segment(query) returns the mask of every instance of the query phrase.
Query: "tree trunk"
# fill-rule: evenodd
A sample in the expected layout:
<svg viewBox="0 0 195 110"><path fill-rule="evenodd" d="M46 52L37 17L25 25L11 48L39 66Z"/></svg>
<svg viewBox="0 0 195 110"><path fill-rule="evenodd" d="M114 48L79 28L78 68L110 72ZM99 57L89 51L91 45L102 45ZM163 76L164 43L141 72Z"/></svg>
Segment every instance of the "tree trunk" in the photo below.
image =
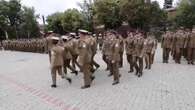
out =
<svg viewBox="0 0 195 110"><path fill-rule="evenodd" d="M7 31L3 31L5 32L6 40L10 39L9 38Z"/></svg>

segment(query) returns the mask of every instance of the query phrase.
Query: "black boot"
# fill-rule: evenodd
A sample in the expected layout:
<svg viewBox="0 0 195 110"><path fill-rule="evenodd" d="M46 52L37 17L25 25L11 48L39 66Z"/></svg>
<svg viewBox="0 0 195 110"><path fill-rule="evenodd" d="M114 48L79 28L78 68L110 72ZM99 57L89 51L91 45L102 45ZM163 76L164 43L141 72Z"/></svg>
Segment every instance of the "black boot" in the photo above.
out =
<svg viewBox="0 0 195 110"><path fill-rule="evenodd" d="M100 65L99 64L96 68L96 71L99 67L100 69Z"/></svg>
<svg viewBox="0 0 195 110"><path fill-rule="evenodd" d="M138 77L140 77L144 74L142 72L139 72Z"/></svg>
<svg viewBox="0 0 195 110"><path fill-rule="evenodd" d="M72 79L70 78L66 78L67 81L71 84L72 83Z"/></svg>
<svg viewBox="0 0 195 110"><path fill-rule="evenodd" d="M84 85L86 86L82 86L81 89L91 88L90 87L90 85Z"/></svg>
<svg viewBox="0 0 195 110"><path fill-rule="evenodd" d="M74 72L76 76L78 75L78 71L76 71Z"/></svg>
<svg viewBox="0 0 195 110"><path fill-rule="evenodd" d="M95 78L95 76L91 76L91 80L92 82Z"/></svg>
<svg viewBox="0 0 195 110"><path fill-rule="evenodd" d="M56 88L58 86L56 84L52 84L51 86L52 88Z"/></svg>
<svg viewBox="0 0 195 110"><path fill-rule="evenodd" d="M127 72L130 73L134 72L135 71L131 70L129 71Z"/></svg>
<svg viewBox="0 0 195 110"><path fill-rule="evenodd" d="M114 81L112 84L112 85L116 85L119 84L119 81Z"/></svg>

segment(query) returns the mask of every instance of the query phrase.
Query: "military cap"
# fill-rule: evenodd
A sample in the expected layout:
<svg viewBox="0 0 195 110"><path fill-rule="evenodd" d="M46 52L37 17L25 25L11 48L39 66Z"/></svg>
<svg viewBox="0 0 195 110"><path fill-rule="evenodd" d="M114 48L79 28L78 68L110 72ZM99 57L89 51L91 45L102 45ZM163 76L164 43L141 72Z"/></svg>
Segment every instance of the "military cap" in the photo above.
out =
<svg viewBox="0 0 195 110"><path fill-rule="evenodd" d="M68 40L70 38L67 36L63 35L61 38L65 40Z"/></svg>
<svg viewBox="0 0 195 110"><path fill-rule="evenodd" d="M59 37L53 37L55 36L51 37L52 40L59 40Z"/></svg>
<svg viewBox="0 0 195 110"><path fill-rule="evenodd" d="M80 32L79 33L87 34L90 33L86 30L81 29L77 30Z"/></svg>
<svg viewBox="0 0 195 110"><path fill-rule="evenodd" d="M76 33L70 33L71 36L76 36Z"/></svg>

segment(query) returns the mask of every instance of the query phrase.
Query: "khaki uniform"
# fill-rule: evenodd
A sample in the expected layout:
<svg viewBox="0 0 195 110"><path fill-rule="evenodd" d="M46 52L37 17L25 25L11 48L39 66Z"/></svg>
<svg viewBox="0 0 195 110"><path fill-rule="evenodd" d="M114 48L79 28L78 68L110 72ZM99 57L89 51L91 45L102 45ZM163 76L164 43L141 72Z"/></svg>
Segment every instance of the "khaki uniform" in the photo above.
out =
<svg viewBox="0 0 195 110"><path fill-rule="evenodd" d="M161 48L162 46L163 50L163 63L168 63L169 57L170 52L171 52L173 40L172 34L169 32L165 34L162 36Z"/></svg>
<svg viewBox="0 0 195 110"><path fill-rule="evenodd" d="M92 68L92 72L95 72L95 69L92 67L95 66L97 68L101 67L100 66L94 59L95 56L97 52L97 43L96 39L90 36L89 37L88 39L90 40L90 44L92 49L92 57L91 61L92 65L91 63Z"/></svg>
<svg viewBox="0 0 195 110"><path fill-rule="evenodd" d="M111 49L111 55L109 56L110 66L110 71L114 78L114 82L119 82L119 64L121 59L120 58L120 40L119 39L115 39L112 41L112 45L110 45Z"/></svg>
<svg viewBox="0 0 195 110"><path fill-rule="evenodd" d="M143 37L140 35L136 35L134 40L134 44L133 59L133 67L135 67L136 71L136 75L139 77L141 77L143 73L143 63L144 49L144 41L145 41ZM139 63L139 67L137 63L137 61Z"/></svg>
<svg viewBox="0 0 195 110"><path fill-rule="evenodd" d="M188 64L194 64L195 56L195 33L194 32L190 34L189 34L188 38L187 38L185 46L187 49L187 56Z"/></svg>
<svg viewBox="0 0 195 110"><path fill-rule="evenodd" d="M78 62L81 67L82 71L84 75L84 85L86 86L90 86L91 84L91 80L92 82L91 78L92 74L90 70L91 70L91 65L92 51L90 45L91 47L90 42L90 40L86 38L84 39L80 39L78 43L79 54L78 61Z"/></svg>
<svg viewBox="0 0 195 110"><path fill-rule="evenodd" d="M176 63L180 63L181 57L183 53L184 46L186 38L185 37L183 33L179 31L179 33L178 31L175 35L175 37L173 41L173 42L175 46L175 53L176 51L175 56L175 61Z"/></svg>
<svg viewBox="0 0 195 110"><path fill-rule="evenodd" d="M64 49L62 47L55 45L51 48L50 52L51 50L51 72L53 84L56 85L56 79L57 71L59 75L63 76L62 70L63 64L63 55Z"/></svg>
<svg viewBox="0 0 195 110"><path fill-rule="evenodd" d="M146 67L144 68L149 69L151 69L151 66L153 62L153 55L155 52L156 47L155 43L156 43L155 39L151 38L153 37L148 36L148 37L145 41L145 46L144 44L145 52L145 57Z"/></svg>
<svg viewBox="0 0 195 110"><path fill-rule="evenodd" d="M68 68L73 72L71 73L76 73L77 75L77 70L76 72L75 68L73 68L70 64L70 62L72 58L72 56L70 52L71 47L70 42L65 42L63 45L64 49L63 58L64 64L63 68L64 66L64 73L67 74L67 68Z"/></svg>
<svg viewBox="0 0 195 110"><path fill-rule="evenodd" d="M81 71L81 67L77 61L78 56L79 52L78 47L78 40L74 38L70 41L69 40L70 44L69 42L70 46L70 52L72 56L72 65L75 70L76 70L76 66L78 66Z"/></svg>
<svg viewBox="0 0 195 110"><path fill-rule="evenodd" d="M134 44L134 37L133 36L129 36L129 38L128 36L125 42L125 46L126 52L127 60L130 65L130 71L128 72L133 72L134 71L133 68L133 56L134 46L133 42Z"/></svg>
<svg viewBox="0 0 195 110"><path fill-rule="evenodd" d="M104 61L107 65L106 71L107 70L109 69L109 65L111 65L109 63L108 56L112 55L111 54L111 50L110 45L112 44L112 40L111 42L110 36L107 36L104 41L102 51L103 56L102 56Z"/></svg>

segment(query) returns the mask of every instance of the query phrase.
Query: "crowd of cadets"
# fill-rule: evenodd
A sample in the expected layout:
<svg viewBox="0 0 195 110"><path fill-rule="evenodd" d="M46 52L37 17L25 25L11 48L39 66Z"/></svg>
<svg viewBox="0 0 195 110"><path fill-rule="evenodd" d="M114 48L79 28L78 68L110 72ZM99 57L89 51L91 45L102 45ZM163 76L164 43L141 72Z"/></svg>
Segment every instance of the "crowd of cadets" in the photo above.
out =
<svg viewBox="0 0 195 110"><path fill-rule="evenodd" d="M162 41L161 46L163 49L163 63L168 63L169 57L171 55L176 63L180 64L182 56L187 60L188 64L190 64L194 65L195 55L195 29L191 30L193 31L180 29L175 32L167 31L169 32L164 33L164 35L162 37Z"/></svg>
<svg viewBox="0 0 195 110"><path fill-rule="evenodd" d="M71 78L67 77L67 69L70 69L71 73L78 75L78 71L82 72L84 77L84 85L80 88L84 89L90 87L92 82L95 78L95 72L100 66L94 59L96 54L98 46L102 52L102 58L106 65L106 71L109 71L108 77L113 76L113 85L119 84L121 75L118 69L123 67L123 56L125 51L129 67L129 73L134 72L136 76L141 77L143 74L143 66L145 60L145 69L151 69L154 59L155 51L157 48L157 41L152 34L146 34L139 32L129 32L127 38L122 38L117 32L113 31L108 31L103 35L99 34L98 36L89 34L89 32L85 30L79 30L79 34L77 37L75 33L71 33L67 36L60 36L56 34L49 34L45 39L23 40L9 40L3 41L4 49L34 52L48 52L49 56L49 60L51 65L52 86L53 88L57 87L56 82L56 78L57 74L66 79L70 83L72 82Z"/></svg>
<svg viewBox="0 0 195 110"><path fill-rule="evenodd" d="M25 52L29 52L42 53L46 52L46 43L45 39L19 39L17 40L6 40L2 41L1 45L3 46L5 50L21 51Z"/></svg>
<svg viewBox="0 0 195 110"><path fill-rule="evenodd" d="M123 39L117 32L113 31L109 31L105 33L104 37L99 37L101 38L96 39L95 35L90 35L87 31L83 30L79 30L79 37L72 33L68 36L61 36L61 38L52 35L52 36L47 37L48 46L49 50L49 55L51 66L51 70L53 85L52 83L51 87L56 87L56 74L58 73L62 78L66 78L69 83L71 83L71 79L67 77L67 69L69 69L76 75L78 74L78 70L75 70L77 66L83 74L84 82L84 86L81 87L82 89L89 88L92 82L95 78L95 72L100 66L94 59L97 51L98 45L99 40L99 46L102 51L102 57L107 66L106 70L111 74L108 74L109 77L113 76L113 85L119 84L121 75L119 72L119 68L123 67L123 57L124 51L126 51L127 59L129 66L129 72L134 72L139 77L141 77L143 73L143 63L145 59L146 64L145 68L150 70L153 63L155 51L157 47L157 40L151 35L146 35L139 32L129 32L127 38Z"/></svg>

